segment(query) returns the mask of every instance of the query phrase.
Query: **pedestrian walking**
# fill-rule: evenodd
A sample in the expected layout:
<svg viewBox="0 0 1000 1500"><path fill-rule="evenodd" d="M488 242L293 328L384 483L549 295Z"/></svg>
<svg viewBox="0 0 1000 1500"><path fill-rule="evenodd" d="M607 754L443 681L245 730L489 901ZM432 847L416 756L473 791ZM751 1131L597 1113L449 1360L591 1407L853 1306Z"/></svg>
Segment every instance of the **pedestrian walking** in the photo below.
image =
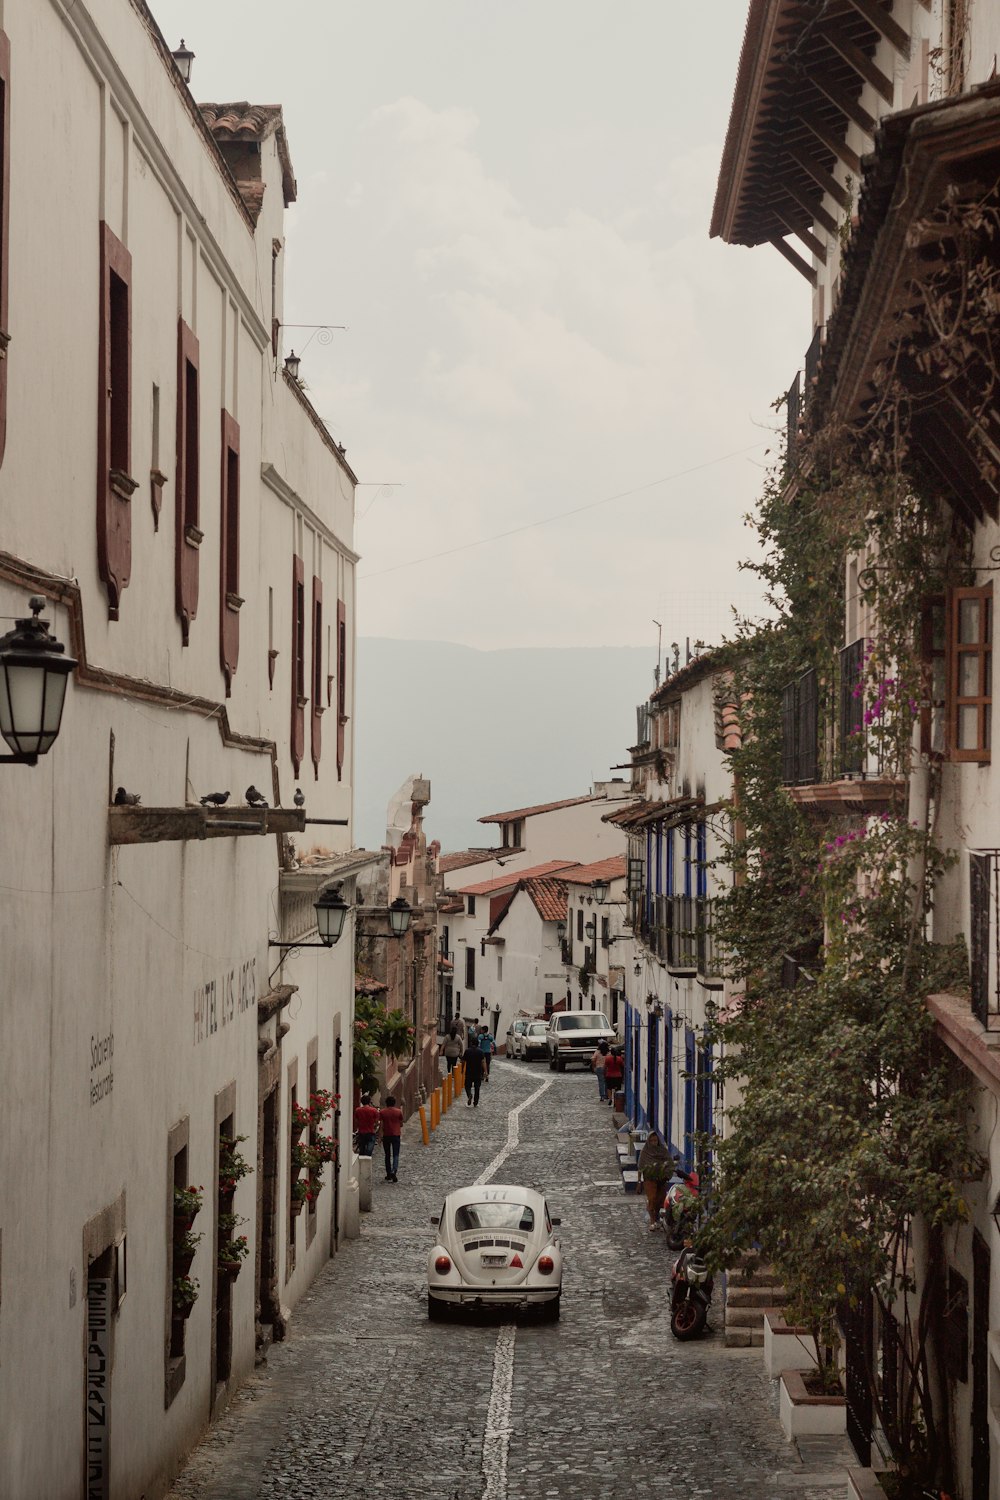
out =
<svg viewBox="0 0 1000 1500"><path fill-rule="evenodd" d="M485 1025L481 1025L479 1030L478 1043L483 1056L484 1081L489 1081L491 1059L496 1050L495 1040Z"/></svg>
<svg viewBox="0 0 1000 1500"><path fill-rule="evenodd" d="M462 1045L463 1052L467 1043L468 1027L461 1015L456 1013L451 1024L457 1032Z"/></svg>
<svg viewBox="0 0 1000 1500"><path fill-rule="evenodd" d="M371 1095L362 1095L360 1103L354 1111L353 1127L356 1137L358 1155L370 1157L373 1153L379 1119L378 1111L373 1107Z"/></svg>
<svg viewBox="0 0 1000 1500"><path fill-rule="evenodd" d="M467 1097L467 1107L478 1107L485 1058L479 1046L477 1037L471 1035L463 1057L465 1068L465 1090Z"/></svg>
<svg viewBox="0 0 1000 1500"><path fill-rule="evenodd" d="M659 1217L665 1198L668 1183L673 1167L673 1157L656 1131L651 1130L642 1148L638 1163L639 1172L643 1181L649 1220L649 1233L658 1228Z"/></svg>
<svg viewBox="0 0 1000 1500"><path fill-rule="evenodd" d="M448 1073L451 1073L456 1063L463 1053L465 1048L456 1026L453 1024L443 1045L443 1054L445 1058Z"/></svg>
<svg viewBox="0 0 1000 1500"><path fill-rule="evenodd" d="M600 1102L606 1102L607 1096L606 1071L606 1063L609 1056L610 1049L607 1041L602 1039L592 1055L590 1065L597 1078Z"/></svg>
<svg viewBox="0 0 1000 1500"><path fill-rule="evenodd" d="M386 1181L396 1182L400 1150L401 1132L403 1121L403 1111L398 1107L394 1096L388 1096L385 1105L379 1112L385 1162Z"/></svg>
<svg viewBox="0 0 1000 1500"><path fill-rule="evenodd" d="M615 1095L624 1079L624 1060L619 1048L611 1047L606 1058L604 1070L608 1106L614 1109Z"/></svg>

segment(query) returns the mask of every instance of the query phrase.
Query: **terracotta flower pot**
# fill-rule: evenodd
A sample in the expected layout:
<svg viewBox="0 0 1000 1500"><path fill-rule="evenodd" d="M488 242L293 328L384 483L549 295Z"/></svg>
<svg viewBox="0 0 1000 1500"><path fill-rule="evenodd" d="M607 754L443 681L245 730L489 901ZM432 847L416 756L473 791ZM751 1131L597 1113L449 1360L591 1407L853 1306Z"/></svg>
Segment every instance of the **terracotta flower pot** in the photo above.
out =
<svg viewBox="0 0 1000 1500"><path fill-rule="evenodd" d="M177 1276L186 1276L191 1268L195 1253L193 1250L181 1252L175 1250L173 1261L174 1274Z"/></svg>
<svg viewBox="0 0 1000 1500"><path fill-rule="evenodd" d="M242 1261L237 1262L229 1261L219 1261L217 1264L218 1273L220 1277L226 1277L233 1281L238 1276L242 1268Z"/></svg>
<svg viewBox="0 0 1000 1500"><path fill-rule="evenodd" d="M292 1215L295 1216L301 1212L305 1205L305 1199L296 1199L292 1198L290 1207Z"/></svg>
<svg viewBox="0 0 1000 1500"><path fill-rule="evenodd" d="M194 1306L194 1302L188 1302L181 1304L173 1303L173 1315L175 1319L185 1320L190 1316Z"/></svg>

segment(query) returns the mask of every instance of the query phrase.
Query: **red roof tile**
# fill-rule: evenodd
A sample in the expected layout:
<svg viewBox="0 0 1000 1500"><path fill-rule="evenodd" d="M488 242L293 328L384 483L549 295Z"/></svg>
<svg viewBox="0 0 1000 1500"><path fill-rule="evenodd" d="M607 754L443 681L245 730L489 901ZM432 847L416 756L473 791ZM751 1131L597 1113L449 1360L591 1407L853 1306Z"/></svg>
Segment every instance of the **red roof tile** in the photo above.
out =
<svg viewBox="0 0 1000 1500"><path fill-rule="evenodd" d="M441 856L438 863L438 869L441 874L447 874L454 870L493 860L500 856L512 855L524 852L521 846L513 847L505 850L502 846L487 849L479 848L456 852Z"/></svg>
<svg viewBox="0 0 1000 1500"><path fill-rule="evenodd" d="M567 914L567 887L564 879L539 878L526 881L526 888L543 921L565 921Z"/></svg>
<svg viewBox="0 0 1000 1500"><path fill-rule="evenodd" d="M475 885L463 886L458 893L462 895L484 896L493 894L508 888L512 889L520 883L534 877L550 875L557 871L563 872L577 868L577 861L554 859L532 867L509 873Z"/></svg>
<svg viewBox="0 0 1000 1500"><path fill-rule="evenodd" d="M479 818L479 823L500 823L546 813L556 810L589 802L605 800L592 794L587 794L545 804L541 804L488 815Z"/></svg>
<svg viewBox="0 0 1000 1500"><path fill-rule="evenodd" d="M617 855L578 868L570 872L566 872L563 877L568 883L588 885L598 880L612 881L626 876L626 856Z"/></svg>
<svg viewBox="0 0 1000 1500"><path fill-rule="evenodd" d="M252 105L246 101L222 104L202 103L198 106L202 117L220 148L237 143L259 143L274 133L281 167L284 203L286 207L297 200L297 188L284 127L281 105ZM224 153L254 224L259 216L263 195L263 184L254 172L244 175L230 158L231 153Z"/></svg>

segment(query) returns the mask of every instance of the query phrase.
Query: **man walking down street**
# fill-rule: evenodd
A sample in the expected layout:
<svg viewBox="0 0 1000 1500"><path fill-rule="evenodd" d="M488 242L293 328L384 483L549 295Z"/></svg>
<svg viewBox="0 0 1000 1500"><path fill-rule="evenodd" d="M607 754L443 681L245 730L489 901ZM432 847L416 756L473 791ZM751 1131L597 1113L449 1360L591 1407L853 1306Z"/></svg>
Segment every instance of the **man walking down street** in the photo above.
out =
<svg viewBox="0 0 1000 1500"><path fill-rule="evenodd" d="M478 1043L483 1056L484 1080L489 1081L491 1058L496 1049L495 1042L486 1025L482 1025L479 1030Z"/></svg>
<svg viewBox="0 0 1000 1500"><path fill-rule="evenodd" d="M401 1133L403 1118L402 1110L398 1107L394 1096L389 1096L384 1107L379 1112L382 1133L386 1176L386 1181L396 1182L399 1158Z"/></svg>
<svg viewBox="0 0 1000 1500"><path fill-rule="evenodd" d="M361 1101L354 1112L353 1126L357 1141L357 1149L359 1156L366 1156L370 1157L373 1153L379 1118L378 1111L373 1107L371 1095L362 1095Z"/></svg>
<svg viewBox="0 0 1000 1500"><path fill-rule="evenodd" d="M467 1107L472 1106L478 1107L484 1066L484 1055L479 1045L478 1037L471 1035L463 1057L465 1068L465 1089L467 1097Z"/></svg>

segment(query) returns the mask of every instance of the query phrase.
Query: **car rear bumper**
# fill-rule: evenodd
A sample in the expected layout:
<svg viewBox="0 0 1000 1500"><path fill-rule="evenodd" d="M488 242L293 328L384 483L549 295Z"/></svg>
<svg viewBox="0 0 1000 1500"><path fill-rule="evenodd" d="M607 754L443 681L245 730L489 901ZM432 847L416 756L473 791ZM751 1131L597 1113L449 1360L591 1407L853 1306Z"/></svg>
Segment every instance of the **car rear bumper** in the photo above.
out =
<svg viewBox="0 0 1000 1500"><path fill-rule="evenodd" d="M501 1289L463 1288L441 1288L430 1286L427 1294L440 1302L454 1305L488 1307L501 1306L514 1308L533 1306L553 1301L560 1296L561 1285L541 1288L505 1288Z"/></svg>

